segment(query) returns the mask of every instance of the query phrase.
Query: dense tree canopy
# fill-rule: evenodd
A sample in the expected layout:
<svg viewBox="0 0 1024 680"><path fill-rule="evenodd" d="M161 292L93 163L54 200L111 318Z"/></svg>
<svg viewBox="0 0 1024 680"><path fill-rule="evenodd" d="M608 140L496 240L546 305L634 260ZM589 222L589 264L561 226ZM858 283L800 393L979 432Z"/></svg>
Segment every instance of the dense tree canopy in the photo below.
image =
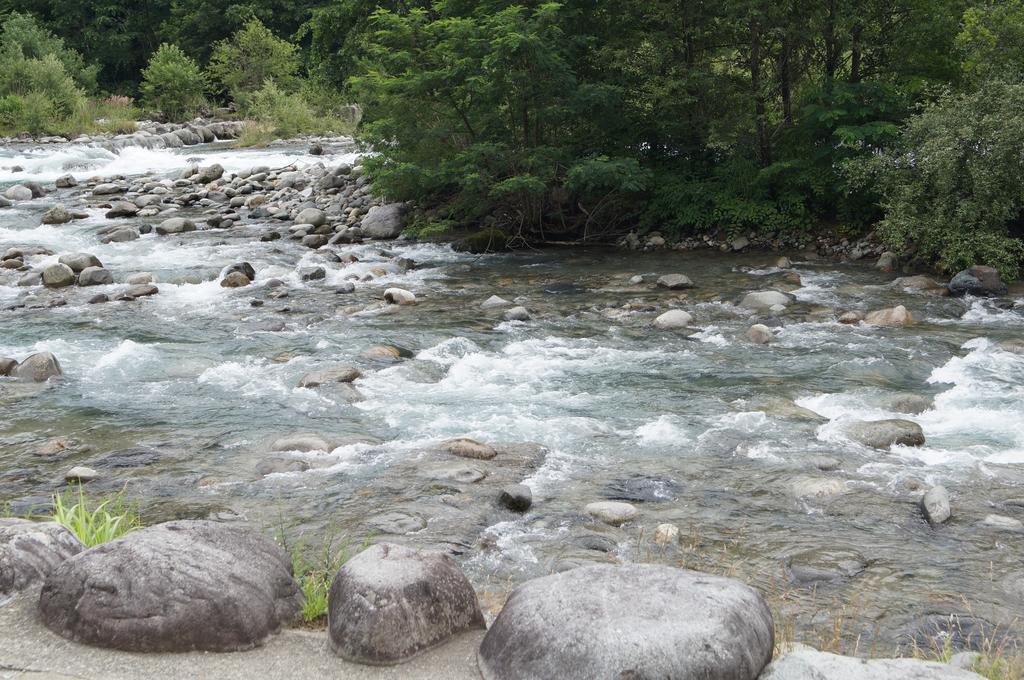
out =
<svg viewBox="0 0 1024 680"><path fill-rule="evenodd" d="M852 234L878 225L889 246L948 268L983 259L1012 272L1021 260L1018 176L988 161L1024 153L1024 136L994 131L1018 129L1014 108L1024 71L1024 0L481 0L156 0L139 7L124 0L0 0L0 14L15 9L29 13L86 60L63 68L76 79L95 63L99 89L136 94L143 68L160 42L173 43L208 71L225 96L247 109L247 97L280 119L290 108L303 111L301 130L320 111L347 100L359 102L365 113L360 135L378 152L368 164L378 192L417 203L421 227L488 224L525 239L597 238L631 228L690 234L755 232L786 240L824 229ZM986 213L951 209L952 204L990 206ZM977 244L951 250L942 243Z"/></svg>

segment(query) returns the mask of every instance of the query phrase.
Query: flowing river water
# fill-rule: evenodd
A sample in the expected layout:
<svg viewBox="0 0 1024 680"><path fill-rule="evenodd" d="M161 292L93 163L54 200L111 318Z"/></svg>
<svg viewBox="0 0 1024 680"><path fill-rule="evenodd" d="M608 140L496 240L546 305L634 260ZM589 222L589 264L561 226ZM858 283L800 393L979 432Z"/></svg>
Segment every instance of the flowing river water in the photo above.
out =
<svg viewBox="0 0 1024 680"><path fill-rule="evenodd" d="M63 196L60 191L0 211L0 249L41 245L55 254L31 259L39 267L72 250L94 253L120 282L133 272L153 272L161 293L138 302L87 305L86 298L124 285L61 291L64 307L20 307L23 296L51 294L17 286L18 272L0 272L0 357L52 351L63 365L64 378L44 387L0 379L0 499L15 513L42 511L72 465L90 465L102 474L89 488L97 492L125 489L149 521L186 516L248 521L314 542L331 535L380 537L390 524L366 518L387 515L414 538L425 530L452 549L481 593L500 595L525 579L591 561L657 561L737 574L769 591L804 633L830 626L845 613L853 621L843 635L893 642L921 615L968 611L1004 629L1020 626L1024 611L1024 534L984 522L992 514L1024 519L1024 356L999 349L998 342L1022 338L1024 298L964 300L908 294L867 265L811 261L792 253L793 268L779 271L771 254L678 253L575 248L474 256L428 242L371 243L333 248L360 258L354 263L335 262L292 241L259 242L260 224L100 245L95 231L108 223L101 208L68 225L40 226L40 216ZM79 178L154 173L173 177L191 158L228 169L322 162L297 146L248 152L217 146L158 151L129 148L117 154L81 146L0 151L0 188L22 180L48 182L69 171ZM467 496L468 525L451 524L419 495L458 493L459 482L413 485L420 453L453 436L544 452L523 474L534 495L533 509L521 516L498 508L493 495ZM761 347L743 339L752 315L733 304L743 293L776 285L790 271L802 279L773 344ZM844 422L884 418L910 418L922 425L928 442L921 448L866 449L842 436ZM273 454L308 463L309 470L255 474L275 437L312 432L332 441L332 450ZM295 387L304 373L340 362L359 366L365 375L353 384L363 396ZM838 324L838 313L905 304L920 322L907 329ZM581 512L587 502L624 499L640 509L640 518L618 529L598 524ZM924 522L916 504L927 486L945 484L952 497L953 519L936 529ZM644 273L686 273L698 287L679 293L629 281ZM225 265L251 262L258 279L247 289L222 289L217 280ZM690 332L655 331L651 320L669 307L683 307L695 316ZM532 320L512 323L479 304L495 294L529 307ZM372 308L388 285L412 290L420 303L383 312ZM406 360L385 364L363 356L366 349L383 343L408 351ZM680 526L680 547L654 546L651 533L663 521ZM907 392L934 400L917 416L899 412L899 401ZM328 269L324 281L302 282L296 269L314 263ZM378 269L351 294L337 295L332 286ZM284 280L288 298L269 298L266 280ZM69 445L59 454L46 444L57 437ZM418 263L412 270L394 266L400 256Z"/></svg>

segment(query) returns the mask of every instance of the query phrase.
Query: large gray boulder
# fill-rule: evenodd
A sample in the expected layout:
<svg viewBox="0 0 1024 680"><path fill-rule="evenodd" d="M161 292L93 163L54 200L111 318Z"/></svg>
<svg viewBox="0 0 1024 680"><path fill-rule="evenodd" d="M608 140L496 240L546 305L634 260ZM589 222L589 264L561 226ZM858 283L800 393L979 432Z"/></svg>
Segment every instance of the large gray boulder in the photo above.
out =
<svg viewBox="0 0 1024 680"><path fill-rule="evenodd" d="M185 232L196 231L195 223L185 218L177 217L165 220L158 225L155 230L158 235L176 234Z"/></svg>
<svg viewBox="0 0 1024 680"><path fill-rule="evenodd" d="M73 214L62 205L58 204L46 211L41 218L42 224L53 225L64 224L72 221L74 218Z"/></svg>
<svg viewBox="0 0 1024 680"><path fill-rule="evenodd" d="M742 308L755 311L764 311L776 306L785 307L791 304L795 298L788 294L777 291L770 290L752 292L745 295L738 305Z"/></svg>
<svg viewBox="0 0 1024 680"><path fill-rule="evenodd" d="M199 169L197 173L192 177L192 181L196 184L207 184L221 178L224 173L224 168L219 164L215 164Z"/></svg>
<svg viewBox="0 0 1024 680"><path fill-rule="evenodd" d="M873 421L859 421L848 424L844 429L844 434L851 439L865 446L878 449L887 449L896 444L906 446L921 446L925 443L925 439L922 428L918 424L908 420L896 419Z"/></svg>
<svg viewBox="0 0 1024 680"><path fill-rule="evenodd" d="M327 217L323 210L315 208L306 208L298 213L295 219L295 224L310 224L316 227L320 227L326 223Z"/></svg>
<svg viewBox="0 0 1024 680"><path fill-rule="evenodd" d="M89 253L80 252L62 255L58 258L58 262L69 267L73 272L78 273L89 267L102 267L101 261L95 256Z"/></svg>
<svg viewBox="0 0 1024 680"><path fill-rule="evenodd" d="M63 563L48 576L40 594L39 609L43 623L54 632L77 642L129 651L162 652L245 650L260 645L283 625L297 619L303 597L292 575L291 561L282 549L270 539L252 530L206 521L188 520L165 523L142 529L79 554Z"/></svg>
<svg viewBox="0 0 1024 680"><path fill-rule="evenodd" d="M561 680L587 680L594 678L691 678L703 680L754 680L772 658L774 639L773 619L760 593L735 580L663 566L638 564L626 566L598 565L579 568L527 582L514 591L482 642L478 657L479 669L486 680L553 678Z"/></svg>
<svg viewBox="0 0 1024 680"><path fill-rule="evenodd" d="M373 239L390 239L397 238L406 227L406 216L407 210L404 203L392 203L384 205L371 207L362 220L361 227L364 235Z"/></svg>
<svg viewBox="0 0 1024 680"><path fill-rule="evenodd" d="M981 680L981 675L958 668L953 665L907 658L870 660L836 655L802 647L783 656L768 667L759 680Z"/></svg>
<svg viewBox="0 0 1024 680"><path fill-rule="evenodd" d="M69 286L75 284L75 272L68 266L62 263L58 263L49 266L42 270L41 275L41 283L46 286L52 288L59 288Z"/></svg>
<svg viewBox="0 0 1024 680"><path fill-rule="evenodd" d="M11 376L23 382L44 382L50 378L62 375L62 370L56 357L51 352L41 352L29 356L18 364L11 372Z"/></svg>
<svg viewBox="0 0 1024 680"><path fill-rule="evenodd" d="M33 198L32 191L26 186L19 184L15 184L4 191L4 197L13 201L21 201L30 200Z"/></svg>
<svg viewBox="0 0 1024 680"><path fill-rule="evenodd" d="M63 526L54 522L38 522L13 518L0 518L0 596L12 594L45 579L53 569L72 556L84 550L84 546L78 538Z"/></svg>
<svg viewBox="0 0 1024 680"><path fill-rule="evenodd" d="M369 548L347 562L335 576L329 592L329 642L334 653L349 661L374 665L388 665L404 662L429 649L443 643L461 631L484 628L485 624L474 590L454 560L444 554L418 551L403 546L381 543Z"/></svg>
<svg viewBox="0 0 1024 680"><path fill-rule="evenodd" d="M78 279L78 286L84 286L108 285L113 283L113 277L110 271L104 268L95 266L91 266L82 270Z"/></svg>
<svg viewBox="0 0 1024 680"><path fill-rule="evenodd" d="M1001 279L997 270L991 267L975 265L955 275L948 285L950 294L954 296L972 295L977 296L998 296L1007 294L1007 286Z"/></svg>

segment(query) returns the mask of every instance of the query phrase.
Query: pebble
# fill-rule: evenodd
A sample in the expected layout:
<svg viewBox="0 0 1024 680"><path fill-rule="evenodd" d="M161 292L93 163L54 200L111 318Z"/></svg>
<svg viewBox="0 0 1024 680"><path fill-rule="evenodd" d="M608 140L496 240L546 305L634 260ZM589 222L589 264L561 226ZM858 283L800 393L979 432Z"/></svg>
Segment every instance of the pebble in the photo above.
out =
<svg viewBox="0 0 1024 680"><path fill-rule="evenodd" d="M639 512L637 508L631 504L617 501L601 501L591 503L585 506L584 511L586 514L606 524L614 526L619 526L634 519L639 516Z"/></svg>
<svg viewBox="0 0 1024 680"><path fill-rule="evenodd" d="M95 470L91 468L83 466L76 466L73 467L65 473L65 480L69 482L87 482L99 478L99 473Z"/></svg>

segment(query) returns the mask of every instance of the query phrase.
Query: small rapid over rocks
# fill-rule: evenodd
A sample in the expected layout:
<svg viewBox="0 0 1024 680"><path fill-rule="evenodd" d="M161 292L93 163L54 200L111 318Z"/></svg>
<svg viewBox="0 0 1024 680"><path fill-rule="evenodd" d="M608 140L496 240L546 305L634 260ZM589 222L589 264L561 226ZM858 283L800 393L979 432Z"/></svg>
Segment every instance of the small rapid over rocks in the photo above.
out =
<svg viewBox="0 0 1024 680"><path fill-rule="evenodd" d="M242 151L217 142L184 148L103 148L78 143L6 150L0 158L0 189L36 182L49 190L0 209L0 254L17 251L0 270L0 355L10 373L31 356L53 353L61 370L38 381L0 376L0 498L16 515L43 511L76 465L90 469L90 491L126 490L150 520L202 519L282 527L293 536L346 535L443 550L457 559L491 618L510 587L573 567L653 561L740 576L767 591L787 591L782 607L810 634L822 624L822 611L856 600L861 618L846 634L891 644L925 616L961 612L968 601L973 615L999 625L1023 616L1020 519L1024 519L1024 298L1018 288L996 298L935 296L892 284L896 276L871 267L822 261L813 253L790 253L782 268L772 254L559 249L487 255L457 252L447 245L392 237L402 230L403 208L378 205L359 176L359 158L349 140L336 140L322 157L308 154L305 143ZM932 524L920 509L923 496L941 485L950 515ZM900 323L866 324L869 313L901 308ZM42 217L60 203L72 219L45 225ZM44 285L48 268L66 286Z"/></svg>

